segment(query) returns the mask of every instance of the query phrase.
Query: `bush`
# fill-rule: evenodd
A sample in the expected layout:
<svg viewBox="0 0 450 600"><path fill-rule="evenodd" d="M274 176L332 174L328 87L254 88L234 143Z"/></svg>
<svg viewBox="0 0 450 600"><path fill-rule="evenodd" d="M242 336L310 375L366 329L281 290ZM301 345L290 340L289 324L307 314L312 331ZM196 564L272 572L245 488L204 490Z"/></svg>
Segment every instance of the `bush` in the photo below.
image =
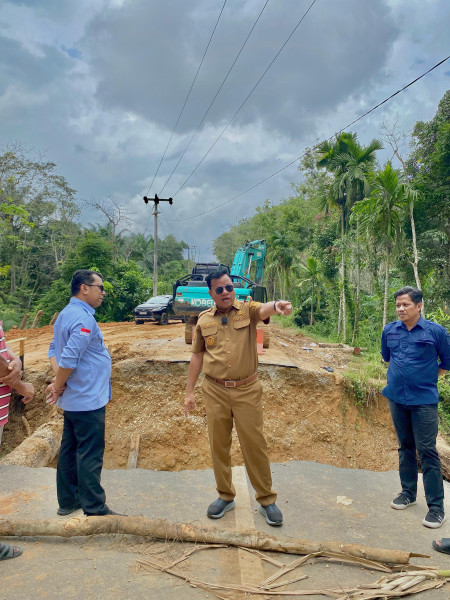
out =
<svg viewBox="0 0 450 600"><path fill-rule="evenodd" d="M0 321L3 321L3 328L6 333L11 327L19 325L22 319L23 315L23 310L10 306L0 305Z"/></svg>
<svg viewBox="0 0 450 600"><path fill-rule="evenodd" d="M150 279L144 276L135 262L131 261L125 262L120 259L115 266L113 272L109 277L105 277L105 288L108 283L107 294L101 307L97 310L98 320L102 322L132 320L134 315L134 308L151 294L151 287L152 283Z"/></svg>

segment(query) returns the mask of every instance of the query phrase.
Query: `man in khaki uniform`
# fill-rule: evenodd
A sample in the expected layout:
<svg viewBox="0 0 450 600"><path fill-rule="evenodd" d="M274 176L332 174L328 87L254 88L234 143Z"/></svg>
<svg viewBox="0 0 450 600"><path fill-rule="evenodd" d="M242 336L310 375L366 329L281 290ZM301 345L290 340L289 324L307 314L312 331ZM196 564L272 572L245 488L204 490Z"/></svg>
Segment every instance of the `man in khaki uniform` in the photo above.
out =
<svg viewBox="0 0 450 600"><path fill-rule="evenodd" d="M202 369L205 375L202 387L204 394L213 466L219 498L208 507L207 514L210 518L220 518L235 507L235 489L232 482L231 459L230 452L234 419L249 479L256 492L256 498L260 505L260 511L266 518L267 523L273 526L280 526L283 520L281 512L276 505L276 494L273 490L267 446L263 433L262 389L257 373L258 360L256 341L256 327L258 322L276 314L289 315L292 311L292 305L287 301L280 300L263 304L249 300L244 302L237 301L232 281L226 269L222 269L208 275L207 280L210 295L216 305L200 314L196 328L190 364L184 405L186 417L196 404L193 390Z"/></svg>

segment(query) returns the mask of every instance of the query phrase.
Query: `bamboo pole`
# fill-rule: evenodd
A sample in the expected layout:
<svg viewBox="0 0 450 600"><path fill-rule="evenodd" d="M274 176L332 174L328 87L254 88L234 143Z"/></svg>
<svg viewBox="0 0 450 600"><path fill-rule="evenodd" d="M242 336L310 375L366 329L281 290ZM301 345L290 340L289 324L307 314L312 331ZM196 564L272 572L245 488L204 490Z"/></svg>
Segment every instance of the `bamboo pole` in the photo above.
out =
<svg viewBox="0 0 450 600"><path fill-rule="evenodd" d="M229 531L183 523L172 523L163 519L149 519L142 517L132 517L111 515L96 517L74 517L68 520L54 519L26 519L14 520L0 519L0 536L53 536L68 537L107 534L128 534L149 537L156 539L214 544L222 544L262 550L302 555L320 552L325 553L330 552L344 557L349 556L391 564L408 564L411 557L430 557L426 555L409 552L375 548L354 544L342 544L338 542L313 542L308 540L273 536L254 530L241 530Z"/></svg>

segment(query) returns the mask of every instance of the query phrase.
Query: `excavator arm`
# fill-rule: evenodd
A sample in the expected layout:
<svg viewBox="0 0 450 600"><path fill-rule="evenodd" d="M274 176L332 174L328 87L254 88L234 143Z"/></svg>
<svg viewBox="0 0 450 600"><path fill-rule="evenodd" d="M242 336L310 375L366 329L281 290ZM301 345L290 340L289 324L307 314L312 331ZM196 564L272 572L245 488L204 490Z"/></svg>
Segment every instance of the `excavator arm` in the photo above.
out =
<svg viewBox="0 0 450 600"><path fill-rule="evenodd" d="M262 286L265 264L266 253L267 249L265 239L249 242L245 242L236 252L230 272L230 276L237 276L250 278L250 270L254 262L256 267L254 282L259 285Z"/></svg>

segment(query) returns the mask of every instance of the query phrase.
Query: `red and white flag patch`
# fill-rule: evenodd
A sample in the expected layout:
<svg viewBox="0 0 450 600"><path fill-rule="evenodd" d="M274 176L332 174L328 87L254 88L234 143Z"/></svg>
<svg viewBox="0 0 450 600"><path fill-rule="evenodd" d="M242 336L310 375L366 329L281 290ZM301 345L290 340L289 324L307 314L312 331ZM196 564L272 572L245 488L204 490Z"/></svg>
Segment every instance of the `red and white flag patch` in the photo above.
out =
<svg viewBox="0 0 450 600"><path fill-rule="evenodd" d="M91 332L92 331L86 328L81 327L80 330L80 334L85 336L89 336Z"/></svg>

